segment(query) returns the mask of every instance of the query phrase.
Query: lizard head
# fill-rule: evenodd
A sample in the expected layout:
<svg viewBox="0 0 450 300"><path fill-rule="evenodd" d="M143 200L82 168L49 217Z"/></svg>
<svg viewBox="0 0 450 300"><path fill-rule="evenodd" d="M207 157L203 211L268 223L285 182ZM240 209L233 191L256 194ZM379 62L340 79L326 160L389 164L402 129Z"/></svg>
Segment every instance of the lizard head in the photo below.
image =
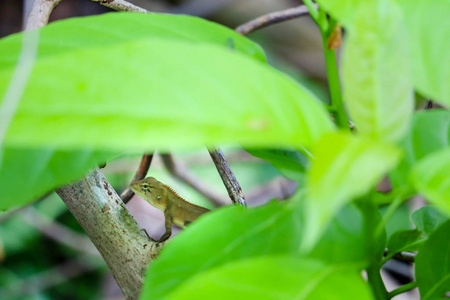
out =
<svg viewBox="0 0 450 300"><path fill-rule="evenodd" d="M148 177L144 179L136 182L130 185L132 191L143 199L149 202L153 205L158 207L158 205L162 198L162 192L161 183L153 177Z"/></svg>

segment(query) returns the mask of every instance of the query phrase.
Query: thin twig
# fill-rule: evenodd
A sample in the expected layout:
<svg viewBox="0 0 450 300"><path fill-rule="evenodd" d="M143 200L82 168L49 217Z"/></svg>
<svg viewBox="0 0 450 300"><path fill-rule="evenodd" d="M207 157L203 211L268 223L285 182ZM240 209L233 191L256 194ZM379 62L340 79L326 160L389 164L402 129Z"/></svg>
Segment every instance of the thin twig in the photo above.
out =
<svg viewBox="0 0 450 300"><path fill-rule="evenodd" d="M416 254L411 252L407 252L403 251L404 252L401 252L394 254L393 258L401 261L413 263L415 260L415 258ZM386 247L384 255L386 256L388 252L388 250Z"/></svg>
<svg viewBox="0 0 450 300"><path fill-rule="evenodd" d="M296 7L287 9L280 11L270 13L259 17L241 25L236 28L235 31L243 35L246 35L253 31L275 24L285 21L300 17L302 16L309 15L309 9L304 5Z"/></svg>
<svg viewBox="0 0 450 300"><path fill-rule="evenodd" d="M179 163L175 163L173 156L169 153L160 154L164 165L171 175L183 182L191 187L199 193L208 199L216 206L221 206L225 204L226 200L221 196L217 194L212 190L206 187L206 185L201 183L194 175L190 173L186 167Z"/></svg>
<svg viewBox="0 0 450 300"><path fill-rule="evenodd" d="M148 13L150 12L145 9L140 7L126 1L122 0L90 0L90 1L98 3L106 7L110 8L114 10L121 11L139 12L142 13Z"/></svg>
<svg viewBox="0 0 450 300"><path fill-rule="evenodd" d="M136 173L130 184L130 185L140 180L144 179L148 171L153 158L153 154L144 154L141 160L140 164ZM131 188L127 187L121 194L120 196L124 203L128 203L131 198L133 197L134 193L131 189Z"/></svg>
<svg viewBox="0 0 450 300"><path fill-rule="evenodd" d="M394 255L393 258L401 261L413 263L415 260L416 255L415 253L407 252L399 252Z"/></svg>
<svg viewBox="0 0 450 300"><path fill-rule="evenodd" d="M214 149L208 149L209 153L217 169L228 192L230 198L233 204L240 206L246 207L245 199L240 185L230 167L223 153L217 145Z"/></svg>
<svg viewBox="0 0 450 300"><path fill-rule="evenodd" d="M23 221L27 223L48 237L60 243L76 250L83 253L95 256L99 256L100 254L89 239L83 235L76 232L58 223L51 220L44 215L40 213L33 207L29 206L22 213L23 217Z"/></svg>

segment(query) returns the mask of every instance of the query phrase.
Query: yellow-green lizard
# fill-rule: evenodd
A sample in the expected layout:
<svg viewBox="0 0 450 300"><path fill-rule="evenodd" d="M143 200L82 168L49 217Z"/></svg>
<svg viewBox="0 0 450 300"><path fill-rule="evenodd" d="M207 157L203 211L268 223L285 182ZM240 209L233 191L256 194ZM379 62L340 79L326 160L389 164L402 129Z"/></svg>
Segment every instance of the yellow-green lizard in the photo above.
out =
<svg viewBox="0 0 450 300"><path fill-rule="evenodd" d="M165 227L166 231L157 242L165 241L171 236L172 228L172 224L183 227L194 221L201 215L211 210L205 208L188 202L181 197L170 187L158 181L153 177L149 177L134 183L130 187L132 191L145 200L153 206L163 211L165 218Z"/></svg>

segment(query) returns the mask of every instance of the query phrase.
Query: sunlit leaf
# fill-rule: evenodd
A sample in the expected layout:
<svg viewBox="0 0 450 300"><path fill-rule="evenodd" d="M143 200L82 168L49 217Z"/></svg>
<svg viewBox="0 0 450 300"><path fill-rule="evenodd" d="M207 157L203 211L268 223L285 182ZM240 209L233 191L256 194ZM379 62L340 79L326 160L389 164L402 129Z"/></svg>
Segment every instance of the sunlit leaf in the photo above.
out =
<svg viewBox="0 0 450 300"><path fill-rule="evenodd" d="M435 0L431 1L423 0L395 0L400 6L407 24L409 43L412 55L412 67L414 83L415 87L424 95L446 106L450 106L450 50L450 17L450 5L448 0Z"/></svg>
<svg viewBox="0 0 450 300"><path fill-rule="evenodd" d="M330 219L344 204L365 193L376 184L389 169L393 167L400 157L398 149L391 145L361 137L356 137L349 134L335 133L324 136L315 147L313 153L315 159L308 173L307 182L308 192L306 202L307 208L306 212L307 224L304 234L305 250L313 245Z"/></svg>
<svg viewBox="0 0 450 300"><path fill-rule="evenodd" d="M356 265L327 265L315 260L294 258L286 256L276 257L267 256L259 258L240 261L206 272L201 273L172 292L167 299L278 299L312 299L317 300L324 299L373 299L367 283L362 278ZM144 296L140 299L154 299Z"/></svg>
<svg viewBox="0 0 450 300"><path fill-rule="evenodd" d="M342 76L344 100L351 117L360 132L372 137L387 141L397 141L405 134L410 122L413 106L412 80L410 76L410 69L405 26L402 19L402 14L394 3L384 1L362 2L358 7L351 25L347 28L348 32L343 51Z"/></svg>
<svg viewBox="0 0 450 300"><path fill-rule="evenodd" d="M442 150L429 155L418 162L414 167L411 174L411 180L416 189L426 197L426 199L448 214L450 214L450 148L446 148Z"/></svg>

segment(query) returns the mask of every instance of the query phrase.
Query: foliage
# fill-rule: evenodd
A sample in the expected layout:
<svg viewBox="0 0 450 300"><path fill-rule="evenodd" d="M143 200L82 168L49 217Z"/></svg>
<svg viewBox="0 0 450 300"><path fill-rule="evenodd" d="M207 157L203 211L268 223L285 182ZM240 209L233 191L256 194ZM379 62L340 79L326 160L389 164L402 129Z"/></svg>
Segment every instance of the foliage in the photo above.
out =
<svg viewBox="0 0 450 300"><path fill-rule="evenodd" d="M239 144L255 155L268 161L284 175L302 184L295 196L285 203L272 202L263 206L249 209L226 207L205 215L168 244L149 269L141 299L227 298L231 295L238 299L258 296L270 299L298 298L303 299L386 299L390 297L378 273L383 263L401 251L418 251L416 270L417 284L423 299L441 298L448 288L449 234L450 193L449 114L445 109L413 113L415 89L444 106L449 105L450 26L431 24L448 24L449 1L417 1L412 5L402 0L338 1L320 0L318 10L309 4L311 14L321 30L325 44L337 22L342 23L348 35L343 46L342 73L343 103L335 102L327 107L305 87L267 64L261 48L255 43L222 26L193 17L150 14L117 13L58 22L35 32L40 37L39 50L18 107L2 145L0 160L0 209L7 209L28 203L52 189L77 179L94 166L124 153L139 153L150 150L185 149L217 144ZM5 95L19 59L22 44L31 34L18 34L0 40L0 95ZM402 202L415 193L423 195L436 208L423 208L411 215L416 229L397 230L386 239L386 227ZM386 198L390 204L382 218L379 214L375 190L378 183L388 172L394 189ZM330 74L337 68L331 65L335 52L326 50L325 54ZM353 133L343 121L346 108L355 126ZM338 120L337 129L328 115L329 109ZM364 268L368 273L368 281L363 280L360 274ZM332 88L332 102L338 91ZM330 86L339 86L339 82L330 82Z"/></svg>

